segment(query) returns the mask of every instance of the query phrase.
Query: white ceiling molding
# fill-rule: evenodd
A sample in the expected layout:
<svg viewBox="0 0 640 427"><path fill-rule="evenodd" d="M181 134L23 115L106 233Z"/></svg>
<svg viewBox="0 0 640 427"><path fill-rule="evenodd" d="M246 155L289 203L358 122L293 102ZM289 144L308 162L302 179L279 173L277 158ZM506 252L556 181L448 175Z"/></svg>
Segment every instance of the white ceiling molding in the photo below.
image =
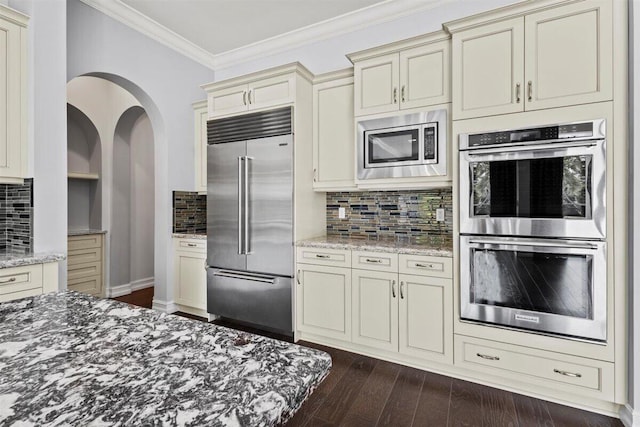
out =
<svg viewBox="0 0 640 427"><path fill-rule="evenodd" d="M301 46L400 18L411 14L440 6L454 0L388 0L330 19L235 49L215 55L207 51L119 0L80 0L84 3L159 42L214 70L273 55Z"/></svg>
<svg viewBox="0 0 640 427"><path fill-rule="evenodd" d="M213 69L215 66L215 57L209 52L162 25L119 0L79 0L112 18L153 39L164 45L205 66Z"/></svg>

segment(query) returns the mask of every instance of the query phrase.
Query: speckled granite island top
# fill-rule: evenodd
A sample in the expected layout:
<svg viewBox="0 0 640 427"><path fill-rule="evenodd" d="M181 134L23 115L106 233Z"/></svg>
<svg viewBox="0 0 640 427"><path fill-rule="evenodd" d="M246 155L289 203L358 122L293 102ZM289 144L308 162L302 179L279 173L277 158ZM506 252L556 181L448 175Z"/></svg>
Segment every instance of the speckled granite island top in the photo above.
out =
<svg viewBox="0 0 640 427"><path fill-rule="evenodd" d="M206 234L202 234L182 233L174 233L173 232L172 237L177 238L182 238L193 239L204 240L208 239Z"/></svg>
<svg viewBox="0 0 640 427"><path fill-rule="evenodd" d="M316 238L301 240L295 243L298 247L303 247L352 250L419 255L449 257L453 256L452 248L446 247L393 240L375 240L355 239L333 236L322 236Z"/></svg>
<svg viewBox="0 0 640 427"><path fill-rule="evenodd" d="M63 260L67 257L60 253L45 253L27 254L5 253L0 253L0 269L10 268L15 267L38 264L54 262Z"/></svg>
<svg viewBox="0 0 640 427"><path fill-rule="evenodd" d="M73 292L48 294L0 304L0 425L61 426L158 426L162 425L225 426L269 426L286 421L326 375L331 366L330 356L321 351L129 305Z"/></svg>

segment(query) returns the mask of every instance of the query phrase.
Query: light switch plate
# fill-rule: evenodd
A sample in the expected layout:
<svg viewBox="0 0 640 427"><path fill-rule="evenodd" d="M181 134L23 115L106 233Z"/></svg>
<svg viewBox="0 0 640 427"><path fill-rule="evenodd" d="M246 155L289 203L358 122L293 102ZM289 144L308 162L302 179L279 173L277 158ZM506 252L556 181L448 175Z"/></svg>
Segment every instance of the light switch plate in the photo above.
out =
<svg viewBox="0 0 640 427"><path fill-rule="evenodd" d="M345 219L346 217L346 211L344 207L339 207L338 212L339 219Z"/></svg>
<svg viewBox="0 0 640 427"><path fill-rule="evenodd" d="M443 208L439 208L437 209L436 210L436 221L444 221L445 219L445 209Z"/></svg>

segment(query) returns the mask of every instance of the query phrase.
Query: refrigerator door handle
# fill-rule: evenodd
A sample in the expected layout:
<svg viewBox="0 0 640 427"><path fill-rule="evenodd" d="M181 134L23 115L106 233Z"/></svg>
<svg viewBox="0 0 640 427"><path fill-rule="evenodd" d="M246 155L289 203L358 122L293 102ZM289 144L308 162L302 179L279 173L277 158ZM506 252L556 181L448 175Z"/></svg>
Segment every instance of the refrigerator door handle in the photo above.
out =
<svg viewBox="0 0 640 427"><path fill-rule="evenodd" d="M243 254L243 230L242 228L243 224L242 220L243 204L243 188L242 161L243 158L240 155L238 158L238 254L241 255Z"/></svg>
<svg viewBox="0 0 640 427"><path fill-rule="evenodd" d="M249 274L242 274L224 270L220 270L213 273L214 276L217 276L230 278L244 280L255 281L265 283L273 284L276 282L274 277L258 275Z"/></svg>
<svg viewBox="0 0 640 427"><path fill-rule="evenodd" d="M250 219L249 198L250 200L249 189L249 160L253 159L252 157L244 156L245 165L244 166L244 230L244 254L251 254L250 235L250 228L249 223Z"/></svg>

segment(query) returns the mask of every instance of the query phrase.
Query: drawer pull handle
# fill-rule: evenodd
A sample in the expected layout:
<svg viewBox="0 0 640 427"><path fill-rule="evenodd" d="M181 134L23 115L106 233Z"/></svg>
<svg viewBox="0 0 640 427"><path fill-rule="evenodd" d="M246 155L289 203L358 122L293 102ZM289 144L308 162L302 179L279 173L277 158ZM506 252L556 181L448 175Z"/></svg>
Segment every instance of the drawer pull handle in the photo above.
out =
<svg viewBox="0 0 640 427"><path fill-rule="evenodd" d="M400 283L400 298L403 299L404 299L404 293L403 289L404 287L404 283L402 280Z"/></svg>
<svg viewBox="0 0 640 427"><path fill-rule="evenodd" d="M376 259L366 258L365 261L369 263L382 263L382 260L378 259Z"/></svg>
<svg viewBox="0 0 640 427"><path fill-rule="evenodd" d="M574 373L566 371L555 369L554 368L554 372L561 375L576 378L580 378L583 376L579 373Z"/></svg>
<svg viewBox="0 0 640 427"><path fill-rule="evenodd" d="M487 355L485 354L477 353L477 356L484 359L493 361L497 361L501 359L500 358L496 356Z"/></svg>
<svg viewBox="0 0 640 427"><path fill-rule="evenodd" d="M300 279L300 275L301 273L300 269L298 269L296 278L298 286L299 285L301 285Z"/></svg>
<svg viewBox="0 0 640 427"><path fill-rule="evenodd" d="M192 243L188 243L187 246L190 247L197 247L197 244Z"/></svg>
<svg viewBox="0 0 640 427"><path fill-rule="evenodd" d="M11 277L10 279L2 281L0 281L0 283L8 283L15 282L17 280L16 277Z"/></svg>
<svg viewBox="0 0 640 427"><path fill-rule="evenodd" d="M434 264L430 264L416 263L415 266L421 268L425 268L434 269L435 267L435 265Z"/></svg>
<svg viewBox="0 0 640 427"><path fill-rule="evenodd" d="M327 259L331 257L329 255L315 254L316 258L318 258Z"/></svg>
<svg viewBox="0 0 640 427"><path fill-rule="evenodd" d="M396 298L395 284L396 282L394 279L392 282L392 297L395 298Z"/></svg>

